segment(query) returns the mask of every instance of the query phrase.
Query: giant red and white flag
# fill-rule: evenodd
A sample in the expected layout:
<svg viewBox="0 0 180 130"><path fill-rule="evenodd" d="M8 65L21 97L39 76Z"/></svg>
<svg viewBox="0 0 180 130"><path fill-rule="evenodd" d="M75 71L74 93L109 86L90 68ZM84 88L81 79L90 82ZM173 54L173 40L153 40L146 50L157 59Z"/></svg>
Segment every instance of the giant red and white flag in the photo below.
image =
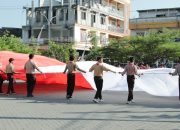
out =
<svg viewBox="0 0 180 130"><path fill-rule="evenodd" d="M144 91L150 94L160 96L177 96L179 91L178 84L178 76L172 76L167 73L175 71L173 70L175 69L165 68L158 68L156 69L138 70L142 73L144 73L145 74L140 77L136 77L135 86L135 90L138 91ZM35 55L34 60L37 65L44 74L41 74L37 72L36 76L37 78L37 85L40 84L60 84L58 85L62 84L66 85L67 83L67 79L66 74L61 73L64 71L65 67L65 63L59 61L55 59L46 57L45 56ZM28 59L28 54L24 54L11 52L7 51L0 51L0 61L3 65L3 70L5 70L5 66L8 64L8 60L9 58L13 58L15 59L14 63L15 69L15 71L20 72L22 73L20 74L16 74L15 77L16 79L20 79L24 81L26 80L25 76L24 65L25 63ZM88 72L90 67L97 62L94 61L84 61L80 62L77 62L77 65L88 73L84 74L83 74L79 72L76 73L76 86L78 86L82 88L95 89L96 89L93 78L93 74L92 72ZM115 74L110 72L104 72L103 77L104 80L103 85L103 90L123 91L127 91L127 85L126 76L122 77L119 73ZM103 63L105 66L117 72L122 72L123 70L122 68L118 67L114 67L114 66Z"/></svg>

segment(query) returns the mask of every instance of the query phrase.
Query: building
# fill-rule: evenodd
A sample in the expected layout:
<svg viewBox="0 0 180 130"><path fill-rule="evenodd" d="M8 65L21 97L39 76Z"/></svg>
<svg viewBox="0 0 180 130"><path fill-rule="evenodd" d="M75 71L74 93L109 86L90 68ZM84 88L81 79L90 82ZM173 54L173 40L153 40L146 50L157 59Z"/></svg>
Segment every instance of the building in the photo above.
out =
<svg viewBox="0 0 180 130"><path fill-rule="evenodd" d="M23 28L23 41L26 43L30 43L33 36L38 42L45 43L49 40L55 41L59 43L72 42L75 44L75 49L80 50L84 50L84 49L88 50L90 46L88 33L91 31L95 31L96 35L97 35L99 40L98 45L101 46L107 44L110 38L120 38L126 36L130 34L129 27L130 5L130 0L58 0L39 0L39 4L38 7L34 7L33 1L32 3L32 7L24 7L26 10L26 24Z"/></svg>
<svg viewBox="0 0 180 130"><path fill-rule="evenodd" d="M22 35L22 29L20 28L4 27L0 28L0 36L2 36L7 33L11 35L13 35L17 37L20 37L21 39Z"/></svg>
<svg viewBox="0 0 180 130"><path fill-rule="evenodd" d="M130 19L130 24L129 26L131 31L131 35L145 35L148 30L151 29L156 29L161 30L163 28L176 29L180 29L180 8L164 8L162 9L153 9L143 10L139 10L138 9L139 17L140 18Z"/></svg>

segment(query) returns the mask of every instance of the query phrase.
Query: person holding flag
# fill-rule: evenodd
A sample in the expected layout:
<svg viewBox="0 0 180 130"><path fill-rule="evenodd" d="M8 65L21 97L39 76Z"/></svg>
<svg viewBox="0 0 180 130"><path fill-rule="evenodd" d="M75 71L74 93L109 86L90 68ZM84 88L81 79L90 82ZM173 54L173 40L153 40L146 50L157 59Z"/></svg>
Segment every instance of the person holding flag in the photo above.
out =
<svg viewBox="0 0 180 130"><path fill-rule="evenodd" d="M26 72L26 76L27 88L27 97L33 97L33 91L35 87L36 81L35 70L37 70L41 73L43 73L36 65L34 61L33 62L34 54L29 54L29 59L25 64L24 68Z"/></svg>
<svg viewBox="0 0 180 130"><path fill-rule="evenodd" d="M75 82L75 77L76 69L84 73L86 73L84 70L80 69L74 61L74 56L71 55L69 58L69 61L66 65L65 69L63 73L67 73L66 72L68 69L67 80L67 91L66 98L68 99L72 98L73 90L74 92Z"/></svg>
<svg viewBox="0 0 180 130"><path fill-rule="evenodd" d="M179 61L177 62L179 62L175 69L176 70L172 73L168 73L173 76L178 75L179 77L179 101L180 99L180 58L179 56Z"/></svg>
<svg viewBox="0 0 180 130"><path fill-rule="evenodd" d="M9 63L6 67L6 72L8 80L9 81L7 93L6 92L7 95L12 94L16 94L14 90L14 84L13 86L14 78L14 74L19 74L19 72L15 72L14 70L14 66L13 63L14 59L13 58L9 58Z"/></svg>
<svg viewBox="0 0 180 130"><path fill-rule="evenodd" d="M121 75L122 73L122 77L126 72L127 76L128 90L128 97L126 105L127 104L134 103L133 98L133 92L135 80L135 75L136 75L140 76L141 75L137 73L137 67L138 66L134 65L134 57L130 57L129 60L129 62L125 67L123 72L119 72Z"/></svg>
<svg viewBox="0 0 180 130"><path fill-rule="evenodd" d="M92 66L89 70L90 72L94 71L94 80L97 90L94 98L93 101L94 102L96 103L101 102L103 101L102 96L103 80L103 71L110 71L114 73L116 73L116 72L111 70L107 68L103 65L103 58L101 57L97 57L97 63Z"/></svg>

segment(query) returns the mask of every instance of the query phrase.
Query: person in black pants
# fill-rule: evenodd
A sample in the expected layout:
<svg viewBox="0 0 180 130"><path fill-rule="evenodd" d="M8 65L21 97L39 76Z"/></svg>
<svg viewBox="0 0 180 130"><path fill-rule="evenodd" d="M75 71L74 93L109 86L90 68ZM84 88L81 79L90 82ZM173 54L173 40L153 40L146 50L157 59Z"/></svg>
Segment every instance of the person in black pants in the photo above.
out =
<svg viewBox="0 0 180 130"><path fill-rule="evenodd" d="M168 73L173 76L178 75L179 75L179 101L180 99L180 56L179 58L179 62L175 69L176 70L172 73Z"/></svg>
<svg viewBox="0 0 180 130"><path fill-rule="evenodd" d="M26 71L26 75L27 89L27 97L33 97L33 91L36 83L35 70L35 69L39 71L41 73L43 72L39 70L41 69L38 68L33 60L34 56L34 54L29 54L29 59L25 64L24 68Z"/></svg>
<svg viewBox="0 0 180 130"><path fill-rule="evenodd" d="M114 73L116 73L116 72L111 70L107 68L103 65L103 58L101 57L97 57L97 63L92 66L89 70L90 72L94 71L94 80L97 90L94 98L93 101L94 102L96 103L101 102L103 101L102 96L103 80L103 76L102 78L103 74L103 71L110 71Z"/></svg>
<svg viewBox="0 0 180 130"><path fill-rule="evenodd" d="M133 92L135 80L135 75L136 75L140 76L141 75L137 73L137 67L138 66L134 65L134 59L135 58L131 57L129 58L129 62L125 67L123 72L118 72L122 74L122 77L126 72L127 76L128 90L128 95L127 104L134 103L133 98Z"/></svg>
<svg viewBox="0 0 180 130"><path fill-rule="evenodd" d="M13 82L14 80L14 74L18 74L18 72L14 72L14 67L13 63L14 59L12 58L9 59L9 63L6 67L6 71L8 80L9 81L7 93L6 92L7 95L12 94L16 94L14 90Z"/></svg>
<svg viewBox="0 0 180 130"><path fill-rule="evenodd" d="M69 58L69 61L66 65L65 69L63 73L67 73L66 72L68 69L67 80L67 91L66 98L68 99L72 98L73 90L74 92L75 82L75 77L76 69L84 73L87 73L85 71L80 69L74 61L74 56L71 55Z"/></svg>

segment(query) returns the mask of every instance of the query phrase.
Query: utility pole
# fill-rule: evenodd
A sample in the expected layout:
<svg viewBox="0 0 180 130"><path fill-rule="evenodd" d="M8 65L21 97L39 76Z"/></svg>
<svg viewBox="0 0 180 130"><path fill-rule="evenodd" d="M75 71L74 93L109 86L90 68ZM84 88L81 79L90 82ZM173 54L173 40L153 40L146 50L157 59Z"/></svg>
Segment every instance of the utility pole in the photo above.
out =
<svg viewBox="0 0 180 130"><path fill-rule="evenodd" d="M34 0L32 0L32 7L31 12L32 16L31 19L31 41L33 39L34 35L33 29L34 21L34 10L35 12L34 5Z"/></svg>

